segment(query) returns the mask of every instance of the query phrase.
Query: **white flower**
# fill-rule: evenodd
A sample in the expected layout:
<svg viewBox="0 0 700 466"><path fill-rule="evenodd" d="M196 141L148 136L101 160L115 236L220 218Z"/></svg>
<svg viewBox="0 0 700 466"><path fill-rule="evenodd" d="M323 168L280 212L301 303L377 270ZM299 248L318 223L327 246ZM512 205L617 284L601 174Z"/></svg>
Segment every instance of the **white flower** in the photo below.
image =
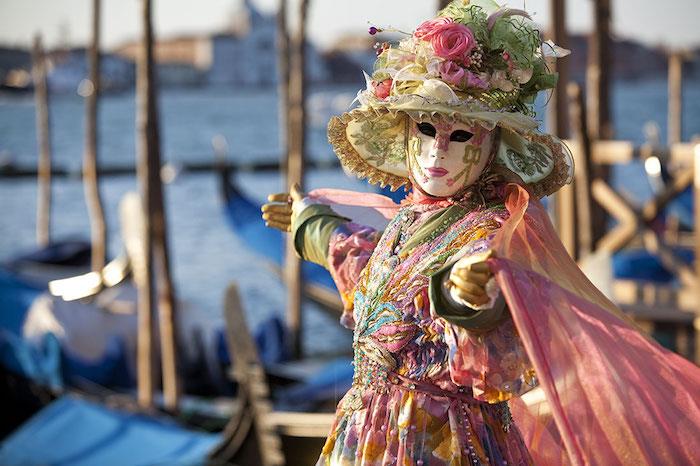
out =
<svg viewBox="0 0 700 466"><path fill-rule="evenodd" d="M542 43L542 55L546 58L550 57L559 58L565 57L571 53L571 51L558 46L552 40L548 40Z"/></svg>
<svg viewBox="0 0 700 466"><path fill-rule="evenodd" d="M439 66L444 60L438 57L433 57L427 62L426 67L427 71L426 78L430 78L439 76Z"/></svg>
<svg viewBox="0 0 700 466"><path fill-rule="evenodd" d="M518 83L523 84L529 82L532 77L533 73L533 68L527 68L525 69L516 69L511 72L512 77L516 79Z"/></svg>
<svg viewBox="0 0 700 466"><path fill-rule="evenodd" d="M459 102L459 99L453 90L447 84L440 80L436 79L428 79L422 83L416 92L417 95L420 95L434 101L446 103L454 103Z"/></svg>
<svg viewBox="0 0 700 466"><path fill-rule="evenodd" d="M495 88L500 89L506 92L509 92L515 89L515 85L509 80L505 71L503 70L498 70L493 73L491 77L491 87Z"/></svg>
<svg viewBox="0 0 700 466"><path fill-rule="evenodd" d="M415 40L412 36L411 37L403 39L399 42L398 47L400 49L412 52L415 52L417 42Z"/></svg>
<svg viewBox="0 0 700 466"><path fill-rule="evenodd" d="M435 57L433 50L428 42L420 42L415 48L415 54L417 61L421 61L426 63Z"/></svg>

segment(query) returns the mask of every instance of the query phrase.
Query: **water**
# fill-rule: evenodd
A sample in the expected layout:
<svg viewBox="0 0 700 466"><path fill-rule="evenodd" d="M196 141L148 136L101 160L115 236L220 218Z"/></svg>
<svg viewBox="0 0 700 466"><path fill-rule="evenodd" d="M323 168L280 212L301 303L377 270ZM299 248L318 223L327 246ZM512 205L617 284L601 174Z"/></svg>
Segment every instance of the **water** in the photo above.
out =
<svg viewBox="0 0 700 466"><path fill-rule="evenodd" d="M239 283L252 326L284 308L284 288L266 264L250 253L231 231L224 218L217 177L213 174L181 175L165 188L174 277L179 296L190 303L202 319L220 323L223 291L232 279ZM276 94L265 90L237 92L220 89L197 89L193 90L170 90L162 93L160 102L164 158L170 162L212 160L211 139L217 135L224 135L230 143L231 158L241 161L274 161L279 153ZM34 181L1 179L0 184L0 261L34 247L36 188ZM665 81L622 84L615 87L613 106L617 137L643 143L643 125L648 121L656 121L665 135L666 103ZM133 165L135 149L135 107L133 94L104 96L100 110L100 157L103 164ZM0 97L0 158L11 159L24 165L34 165L37 160L32 96L18 97ZM53 150L55 164L79 170L83 143L83 100L76 96L57 96L52 100ZM89 229L81 182L71 178L55 180L53 191L53 235L57 238L73 235L88 237ZM315 106L310 115L309 152L314 159L331 159L333 155L326 141L325 124L330 114L339 111L353 99L355 89L336 86L311 95L312 102L330 102L334 104ZM350 335L316 309L311 308L305 321L306 345L309 350L349 348ZM119 201L123 194L136 188L135 179L128 177L114 177L103 180L102 189L110 234L109 249L112 257L121 251L117 214ZM700 132L700 84L689 84L685 90L684 139ZM366 184L348 178L339 170L310 173L308 181L310 187L340 187L366 191ZM238 181L247 192L262 200L266 193L279 191L281 183L277 175L245 174ZM646 182L638 172L637 182Z"/></svg>

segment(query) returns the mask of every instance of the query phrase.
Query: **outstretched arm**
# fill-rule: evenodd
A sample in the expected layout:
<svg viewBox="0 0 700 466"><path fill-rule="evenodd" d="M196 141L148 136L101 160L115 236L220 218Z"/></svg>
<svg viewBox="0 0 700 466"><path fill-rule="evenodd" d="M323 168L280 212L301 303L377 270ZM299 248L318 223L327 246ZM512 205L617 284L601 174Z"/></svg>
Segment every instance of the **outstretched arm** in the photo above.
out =
<svg viewBox="0 0 700 466"><path fill-rule="evenodd" d="M293 234L295 248L300 257L323 266L330 271L343 301L345 310L341 322L348 327L352 327L353 323L352 315L354 290L361 273L375 248L380 236L380 232L372 228L352 223L349 219L339 215L327 205L316 204L306 198L296 184L290 193L273 194L269 196L269 202L262 207L263 218L268 226Z"/></svg>
<svg viewBox="0 0 700 466"><path fill-rule="evenodd" d="M507 306L494 280L487 261L491 254L491 250L482 253L465 257L431 277L431 305L434 312L446 320L445 337L450 350L449 367L452 380L458 385L471 386L475 398L492 403L503 401L526 392L537 384L535 375L514 325Z"/></svg>
<svg viewBox="0 0 700 466"><path fill-rule="evenodd" d="M339 215L328 206L320 204L315 204L309 201L296 183L292 188L290 193L271 194L268 198L269 202L262 206L263 218L268 226L285 232L289 232L293 235L295 248L300 257L329 269L328 252L333 232L344 224L348 223L349 219Z"/></svg>

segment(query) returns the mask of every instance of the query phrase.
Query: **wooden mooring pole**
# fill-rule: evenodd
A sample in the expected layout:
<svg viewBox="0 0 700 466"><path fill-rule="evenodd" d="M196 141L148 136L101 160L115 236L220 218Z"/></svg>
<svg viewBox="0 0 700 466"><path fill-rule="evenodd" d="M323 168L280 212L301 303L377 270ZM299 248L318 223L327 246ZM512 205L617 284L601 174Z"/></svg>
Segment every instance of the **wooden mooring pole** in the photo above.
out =
<svg viewBox="0 0 700 466"><path fill-rule="evenodd" d="M576 168L574 192L575 201L574 218L574 236L576 240L572 257L578 260L590 254L595 249L592 227L592 212L595 204L591 194L591 174L593 170L592 149L587 126L587 117L583 94L579 85L572 82L567 87L572 138L576 141L576 150L574 154Z"/></svg>
<svg viewBox="0 0 700 466"><path fill-rule="evenodd" d="M567 108L567 87L569 79L568 66L568 59L562 58L549 65L558 73L558 82L556 87L553 91L547 107L547 116L549 131L561 138L566 138L569 130ZM558 191L554 197L553 209L557 230L567 251L572 257L576 257L576 223L573 219L575 205L574 196L575 182ZM565 22L566 12L564 0L550 0L551 18L549 34L554 43L564 48L568 48L568 35Z"/></svg>
<svg viewBox="0 0 700 466"><path fill-rule="evenodd" d="M297 29L290 43L290 69L289 92L290 111L288 116L289 126L289 149L287 161L287 185L289 189L296 183L303 187L305 150L305 134L306 122L305 99L306 90L305 67L306 22L309 0L301 0L299 7L299 21ZM285 268L287 291L287 323L291 337L290 345L293 356L298 358L302 356L302 289L301 264L295 252L292 237L288 234Z"/></svg>
<svg viewBox="0 0 700 466"><path fill-rule="evenodd" d="M288 142L289 124L288 117L290 109L289 106L289 85L290 73L289 50L289 37L287 25L287 12L288 4L287 0L279 0L276 34L278 77L278 109L279 139L282 150L282 157L281 164L285 165L288 155Z"/></svg>
<svg viewBox="0 0 700 466"><path fill-rule="evenodd" d="M681 142L682 138L682 81L683 53L676 51L669 53L668 60L668 138L667 142L669 146Z"/></svg>
<svg viewBox="0 0 700 466"><path fill-rule="evenodd" d="M569 81L568 58L563 58L555 61L553 65L554 69L558 74L558 83L552 94L551 99L548 105L549 128L551 133L561 138L568 138L569 130L569 124L567 110L567 86ZM550 0L551 16L550 35L554 43L563 48L568 48L568 34L566 28L566 5L564 0Z"/></svg>
<svg viewBox="0 0 700 466"><path fill-rule="evenodd" d="M175 338L175 295L171 277L167 241L165 211L160 173L161 159L154 57L151 0L142 0L142 20L143 34L137 72L137 84L138 172L144 218L144 250L147 272L147 278L139 295L139 401L146 406L152 404L152 321L154 305L154 292L157 285L161 346L164 403L167 409L176 410L180 391L177 376L177 358Z"/></svg>
<svg viewBox="0 0 700 466"><path fill-rule="evenodd" d="M588 126L591 138L596 139L613 139L613 130L610 107L610 92L612 60L611 21L611 0L592 0L594 4L594 30L589 39L588 64L586 74L587 111L588 115Z"/></svg>
<svg viewBox="0 0 700 466"><path fill-rule="evenodd" d="M612 61L611 20L611 0L592 0L594 5L594 30L591 34L589 40L588 62L586 74L586 103L588 135L591 141L613 139L613 128L610 107L610 94ZM596 202L591 207L591 226L592 244L595 245L605 233L606 229L607 216L604 210ZM609 177L609 167L601 165L591 165L592 171L588 173L591 181L597 178L606 181Z"/></svg>
<svg viewBox="0 0 700 466"><path fill-rule="evenodd" d="M98 165L98 109L100 89L100 54L99 50L100 38L100 20L101 0L93 0L92 23L92 42L87 54L89 73L86 83L85 108L86 117L85 122L85 147L83 157L83 181L87 207L90 219L91 239L91 261L92 271L101 272L105 265L106 259L107 232L103 205L99 188Z"/></svg>
<svg viewBox="0 0 700 466"><path fill-rule="evenodd" d="M34 39L32 57L33 64L32 71L36 112L37 145L39 151L37 176L38 180L37 201L36 234L38 246L45 246L50 243L51 183L51 156L50 123L49 102L45 53L42 44L41 36L37 34Z"/></svg>
<svg viewBox="0 0 700 466"><path fill-rule="evenodd" d="M144 407L151 407L153 403L154 377L153 318L155 307L155 297L153 269L152 236L152 218L149 211L150 179L149 152L152 152L152 133L151 72L152 60L150 28L150 0L142 0L142 25L144 29L137 66L136 98L137 152L137 173L140 193L143 243L142 250L142 267L144 271L138 287L137 391L138 403Z"/></svg>

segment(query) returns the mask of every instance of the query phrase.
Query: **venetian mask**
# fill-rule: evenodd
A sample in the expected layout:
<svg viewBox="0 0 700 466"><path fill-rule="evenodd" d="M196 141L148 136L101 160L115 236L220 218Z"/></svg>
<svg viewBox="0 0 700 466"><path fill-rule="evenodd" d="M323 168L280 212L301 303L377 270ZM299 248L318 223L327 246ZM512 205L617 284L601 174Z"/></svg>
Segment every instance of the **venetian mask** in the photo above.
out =
<svg viewBox="0 0 700 466"><path fill-rule="evenodd" d="M413 183L426 194L436 197L451 197L459 194L477 181L489 162L494 137L492 132L480 126L471 126L458 121L452 122L440 119L430 119L410 123L408 147L409 169Z"/></svg>

